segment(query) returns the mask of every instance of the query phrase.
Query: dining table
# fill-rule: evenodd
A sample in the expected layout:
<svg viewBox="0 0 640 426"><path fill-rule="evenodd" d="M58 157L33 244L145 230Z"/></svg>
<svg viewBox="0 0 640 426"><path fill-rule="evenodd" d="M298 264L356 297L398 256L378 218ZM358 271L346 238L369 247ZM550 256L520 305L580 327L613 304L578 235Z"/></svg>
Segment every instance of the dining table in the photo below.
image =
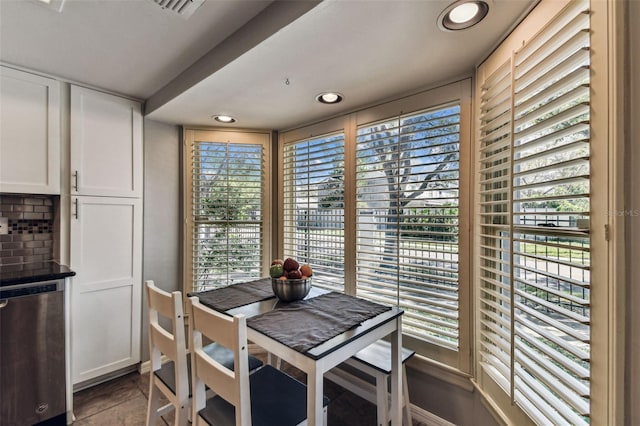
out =
<svg viewBox="0 0 640 426"><path fill-rule="evenodd" d="M391 342L391 407L390 416L392 425L400 425L402 421L401 392L402 388L401 359L402 337L401 329L403 310L395 306L388 306L350 295L313 286L304 300L289 302L280 301L274 294L270 278L262 278L215 289L190 293L189 296L196 296L202 304L218 311L231 315L243 314L247 319L247 339L271 354L304 372L307 378L307 424L311 426L323 424L325 417L323 413L323 380L324 374L379 339L386 338Z"/></svg>

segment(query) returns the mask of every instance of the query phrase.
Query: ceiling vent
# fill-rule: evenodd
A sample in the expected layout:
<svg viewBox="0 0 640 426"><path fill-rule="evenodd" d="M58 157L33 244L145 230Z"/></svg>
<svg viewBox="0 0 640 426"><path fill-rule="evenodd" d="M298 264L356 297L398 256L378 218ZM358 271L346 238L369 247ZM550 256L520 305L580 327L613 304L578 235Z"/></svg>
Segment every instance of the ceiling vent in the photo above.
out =
<svg viewBox="0 0 640 426"><path fill-rule="evenodd" d="M31 0L38 4L46 7L57 12L61 12L64 4L65 0Z"/></svg>
<svg viewBox="0 0 640 426"><path fill-rule="evenodd" d="M158 5L164 10L180 16L184 19L188 19L204 2L206 0L151 0Z"/></svg>

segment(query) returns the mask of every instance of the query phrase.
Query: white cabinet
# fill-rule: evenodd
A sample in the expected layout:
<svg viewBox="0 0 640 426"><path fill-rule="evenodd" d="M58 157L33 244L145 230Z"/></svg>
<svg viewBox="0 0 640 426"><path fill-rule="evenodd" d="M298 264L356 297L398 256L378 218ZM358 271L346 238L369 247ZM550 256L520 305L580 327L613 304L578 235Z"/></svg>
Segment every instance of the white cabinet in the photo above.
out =
<svg viewBox="0 0 640 426"><path fill-rule="evenodd" d="M142 273L142 208L143 142L141 104L130 100L77 86L70 85L70 196L70 268L76 272L72 286L71 311L72 379L75 386L134 365L140 361Z"/></svg>
<svg viewBox="0 0 640 426"><path fill-rule="evenodd" d="M60 83L52 79L5 67L0 68L0 192L47 194L60 194Z"/></svg>
<svg viewBox="0 0 640 426"><path fill-rule="evenodd" d="M101 196L142 197L142 157L143 153L141 104L119 97L71 85L71 194Z"/></svg>
<svg viewBox="0 0 640 426"><path fill-rule="evenodd" d="M141 276L142 242L142 200L134 198L71 196L71 267L76 273L72 286L71 344L72 348L72 380L75 384L101 376L135 364L140 361L141 294L142 290Z"/></svg>

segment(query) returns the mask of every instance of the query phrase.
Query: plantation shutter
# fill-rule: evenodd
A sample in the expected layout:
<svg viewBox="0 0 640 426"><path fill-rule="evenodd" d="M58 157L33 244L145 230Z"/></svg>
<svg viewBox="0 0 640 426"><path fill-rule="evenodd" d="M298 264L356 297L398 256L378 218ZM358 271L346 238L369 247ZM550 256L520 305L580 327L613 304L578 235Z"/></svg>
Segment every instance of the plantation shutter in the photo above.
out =
<svg viewBox="0 0 640 426"><path fill-rule="evenodd" d="M480 363L505 390L510 389L512 324L511 320L510 249L511 193L512 121L511 112L512 106L511 61L507 61L486 79L482 87L481 106L480 170L479 181L480 192L479 215L480 228L478 265L479 269L480 311L481 324L479 342Z"/></svg>
<svg viewBox="0 0 640 426"><path fill-rule="evenodd" d="M589 140L589 20L588 1L576 1L571 3L537 35L514 53L513 60L495 72L482 84L481 117L482 126L480 169L480 222L481 236L479 274L481 297L480 364L538 424L588 424L590 420L590 335ZM509 89L508 81L512 85L510 110L502 110L502 87Z"/></svg>
<svg viewBox="0 0 640 426"><path fill-rule="evenodd" d="M191 206L192 218L191 265L192 271L193 291L202 291L262 277L263 239L263 189L265 180L263 175L264 153L263 145L225 142L195 141L191 150L192 190Z"/></svg>
<svg viewBox="0 0 640 426"><path fill-rule="evenodd" d="M283 217L284 239L284 257L293 257L301 263L309 263L314 270L313 285L331 290L344 291L344 133L335 133L285 144L283 160L283 190L284 196Z"/></svg>
<svg viewBox="0 0 640 426"><path fill-rule="evenodd" d="M396 117L358 127L356 140L357 170L356 184L357 198L356 226L357 232L356 275L357 295L378 302L400 306L403 310L403 332L406 337L427 341L455 351L459 346L458 319L458 253L459 231L458 225L460 118L460 104L454 104Z"/></svg>

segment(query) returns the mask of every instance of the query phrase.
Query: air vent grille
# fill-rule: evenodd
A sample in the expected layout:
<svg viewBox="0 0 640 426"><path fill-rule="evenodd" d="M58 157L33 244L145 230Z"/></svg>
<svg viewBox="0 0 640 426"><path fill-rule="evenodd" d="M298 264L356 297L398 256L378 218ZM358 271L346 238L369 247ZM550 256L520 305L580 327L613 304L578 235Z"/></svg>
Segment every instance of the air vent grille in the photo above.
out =
<svg viewBox="0 0 640 426"><path fill-rule="evenodd" d="M158 5L164 10L180 16L185 19L187 19L203 4L205 0L151 0Z"/></svg>

